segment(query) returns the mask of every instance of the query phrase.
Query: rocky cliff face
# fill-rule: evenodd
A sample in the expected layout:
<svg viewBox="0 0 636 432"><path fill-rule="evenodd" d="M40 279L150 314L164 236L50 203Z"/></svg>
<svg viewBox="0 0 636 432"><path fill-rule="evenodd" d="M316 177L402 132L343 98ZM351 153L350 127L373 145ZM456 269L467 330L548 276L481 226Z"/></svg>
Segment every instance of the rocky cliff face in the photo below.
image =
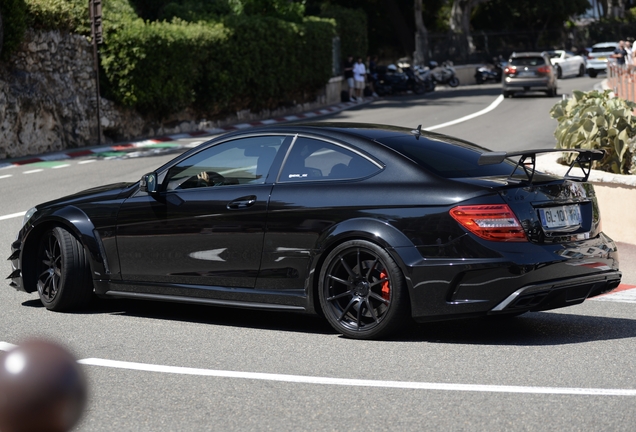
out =
<svg viewBox="0 0 636 432"><path fill-rule="evenodd" d="M85 37L72 34L62 34L58 32L40 32L28 31L22 49L17 52L9 62L0 65L0 158L9 158L51 152L97 144L96 88L91 45ZM129 110L118 109L113 103L102 98L100 106L102 127L105 134L122 138L140 135L144 125L142 118ZM109 140L102 136L102 142Z"/></svg>

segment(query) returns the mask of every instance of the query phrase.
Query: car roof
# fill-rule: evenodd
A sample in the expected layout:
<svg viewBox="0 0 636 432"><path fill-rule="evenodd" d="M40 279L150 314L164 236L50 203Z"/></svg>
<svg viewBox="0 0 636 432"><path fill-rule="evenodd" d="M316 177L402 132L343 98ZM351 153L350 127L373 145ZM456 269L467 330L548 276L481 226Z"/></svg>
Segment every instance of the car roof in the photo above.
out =
<svg viewBox="0 0 636 432"><path fill-rule="evenodd" d="M539 57L543 56L546 52L544 51L542 52L514 52L511 54L511 58L520 57L528 57L535 56Z"/></svg>
<svg viewBox="0 0 636 432"><path fill-rule="evenodd" d="M619 44L616 42L604 42L602 43L598 43L593 45L592 48L596 48L611 47L617 47Z"/></svg>

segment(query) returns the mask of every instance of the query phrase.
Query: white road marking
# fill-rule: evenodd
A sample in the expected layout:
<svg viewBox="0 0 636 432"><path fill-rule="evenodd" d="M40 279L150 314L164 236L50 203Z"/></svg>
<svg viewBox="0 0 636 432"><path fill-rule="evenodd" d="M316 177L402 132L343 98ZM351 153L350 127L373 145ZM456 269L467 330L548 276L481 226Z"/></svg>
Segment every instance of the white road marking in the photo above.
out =
<svg viewBox="0 0 636 432"><path fill-rule="evenodd" d="M636 396L636 390L630 389L577 388L492 385L440 383L351 379L278 374L230 371L170 366L92 358L78 360L78 363L85 365L151 372L187 375L258 380L306 384L331 385L358 387L393 388L400 389L453 391L504 393L569 395L586 396ZM0 341L0 350L8 351L16 347L16 345Z"/></svg>
<svg viewBox="0 0 636 432"><path fill-rule="evenodd" d="M33 169L35 170L24 171L23 174L29 174L36 173L44 171L43 169Z"/></svg>
<svg viewBox="0 0 636 432"><path fill-rule="evenodd" d="M503 95L499 95L491 105L484 109L472 114L459 118L455 120L440 124L424 128L424 130L429 131L442 128L460 123L477 117L485 114L495 109L504 99Z"/></svg>
<svg viewBox="0 0 636 432"><path fill-rule="evenodd" d="M21 217L25 215L26 214L26 210L22 212L16 213L0 216L0 220L13 219L11 218Z"/></svg>
<svg viewBox="0 0 636 432"><path fill-rule="evenodd" d="M12 177L12 175L10 174L8 175L4 175L0 176L0 180L1 179Z"/></svg>
<svg viewBox="0 0 636 432"><path fill-rule="evenodd" d="M79 161L78 164L84 164L93 163L97 160L95 159L89 159L91 160L87 160Z"/></svg>
<svg viewBox="0 0 636 432"><path fill-rule="evenodd" d="M53 166L52 169L56 169L65 168L71 166L70 164L65 164L61 165Z"/></svg>

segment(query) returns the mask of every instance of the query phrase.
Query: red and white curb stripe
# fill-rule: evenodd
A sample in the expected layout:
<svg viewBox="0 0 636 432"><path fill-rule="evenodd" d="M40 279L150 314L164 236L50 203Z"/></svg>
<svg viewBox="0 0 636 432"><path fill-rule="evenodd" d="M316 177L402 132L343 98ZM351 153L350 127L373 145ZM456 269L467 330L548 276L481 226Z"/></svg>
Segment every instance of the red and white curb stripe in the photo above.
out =
<svg viewBox="0 0 636 432"><path fill-rule="evenodd" d="M611 292L603 295L592 298L590 300L604 301L608 301L626 303L636 303L636 286L632 285L622 284Z"/></svg>
<svg viewBox="0 0 636 432"><path fill-rule="evenodd" d="M19 159L10 162L0 163L0 169L12 166L18 166L41 162L69 159L107 152L125 151L136 148L141 148L150 146L165 142L173 142L182 139L205 137L216 135L232 131L249 129L249 128L309 119L339 112L354 106L361 105L354 102L347 102L334 105L318 110L292 115L252 122L235 124L230 126L169 135L138 141L126 143L121 143L110 146L82 149L70 150L63 152L29 158Z"/></svg>

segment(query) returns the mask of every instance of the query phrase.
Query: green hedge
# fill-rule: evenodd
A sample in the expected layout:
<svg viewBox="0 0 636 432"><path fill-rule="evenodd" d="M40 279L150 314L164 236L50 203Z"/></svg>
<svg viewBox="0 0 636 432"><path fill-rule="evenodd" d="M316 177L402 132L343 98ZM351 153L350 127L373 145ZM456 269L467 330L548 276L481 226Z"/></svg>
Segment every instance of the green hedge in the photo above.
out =
<svg viewBox="0 0 636 432"><path fill-rule="evenodd" d="M331 20L306 19L303 24L292 23L269 17L231 16L222 23L189 23L182 21L148 23L140 19L132 20L116 30L107 32L106 44L102 51L102 66L108 79L110 95L123 104L136 108L146 114L164 116L190 106L212 115L248 108L254 110L278 107L281 103L303 100L328 81L331 69L331 40L334 35L334 24Z"/></svg>
<svg viewBox="0 0 636 432"><path fill-rule="evenodd" d="M323 7L320 16L335 19L337 27L336 29L341 41L341 55L343 60L350 56L365 58L368 52L368 34L367 15L363 10L346 8L334 5Z"/></svg>

